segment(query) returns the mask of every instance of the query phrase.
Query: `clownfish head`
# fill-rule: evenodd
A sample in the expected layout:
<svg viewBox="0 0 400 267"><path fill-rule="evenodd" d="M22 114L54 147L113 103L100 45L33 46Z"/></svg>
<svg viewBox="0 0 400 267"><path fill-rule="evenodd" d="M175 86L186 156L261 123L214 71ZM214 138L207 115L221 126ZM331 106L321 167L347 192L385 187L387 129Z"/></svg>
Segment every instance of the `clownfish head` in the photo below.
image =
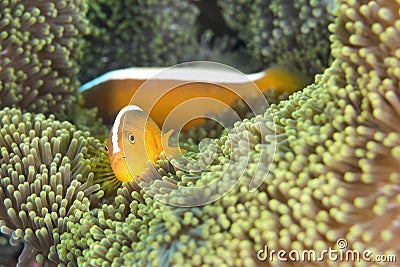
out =
<svg viewBox="0 0 400 267"><path fill-rule="evenodd" d="M123 182L129 181L143 173L147 166L148 161L154 162L156 156L160 154L163 150L163 144L168 146L168 139L171 133L169 132L163 136L158 126L139 106L130 105L121 109L117 115L107 141L107 151L113 171L117 179ZM163 139L167 139L167 142L163 141Z"/></svg>

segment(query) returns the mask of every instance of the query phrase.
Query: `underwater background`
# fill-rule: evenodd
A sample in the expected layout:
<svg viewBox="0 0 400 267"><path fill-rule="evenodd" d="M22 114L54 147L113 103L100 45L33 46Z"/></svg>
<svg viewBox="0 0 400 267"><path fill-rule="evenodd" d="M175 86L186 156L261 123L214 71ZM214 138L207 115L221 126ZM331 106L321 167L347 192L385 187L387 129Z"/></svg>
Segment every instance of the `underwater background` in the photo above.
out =
<svg viewBox="0 0 400 267"><path fill-rule="evenodd" d="M0 265L13 266L18 262L20 266L268 266L284 264L278 261L261 261L256 253L266 247L276 250L322 250L337 246L338 239L345 239L349 250L372 251L374 255L399 255L400 213L400 81L400 1L304 0L259 0L243 1L221 0L100 1L86 0L3 0L0 4L0 150ZM117 189L109 182L113 175L102 143L109 129L95 108L87 109L78 89L80 85L110 70L134 66L168 66L191 60L209 60L228 64L248 74L277 64L288 65L312 79L311 84L295 93L278 95L272 91L266 95L271 107L256 119L251 117L235 125L229 138L212 123L185 133L183 145L199 166L209 166L198 173L175 170L165 155L161 154L151 168L143 174L141 185L135 180L117 185ZM195 186L223 177L228 178L245 169L241 182L221 199L201 207L173 207L154 200L143 188L159 194L170 193L180 185ZM260 167L267 175L262 184L252 193L247 186ZM199 157L197 143L205 136L214 138L213 145ZM242 141L245 135L251 136L251 148L229 146L232 140ZM265 142L276 142L276 153L272 155L260 153ZM223 172L233 154L238 164L229 173ZM348 264L328 260L314 265ZM238 104L237 109L246 117L247 111ZM260 132L257 126L260 120L265 131ZM368 263L361 261L350 264L364 266ZM249 162L241 163L242 157L250 157ZM287 263L300 266L302 262ZM268 119L272 115L274 126Z"/></svg>

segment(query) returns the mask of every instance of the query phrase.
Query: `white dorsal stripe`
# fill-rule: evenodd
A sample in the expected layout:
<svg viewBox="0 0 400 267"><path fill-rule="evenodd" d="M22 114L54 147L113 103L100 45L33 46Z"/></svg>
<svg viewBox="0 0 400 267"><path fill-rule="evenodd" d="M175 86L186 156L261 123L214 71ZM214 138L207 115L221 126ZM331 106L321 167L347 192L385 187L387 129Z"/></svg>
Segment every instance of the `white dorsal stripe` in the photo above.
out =
<svg viewBox="0 0 400 267"><path fill-rule="evenodd" d="M96 78L80 86L79 91L82 92L90 89L100 84L111 80L115 80L134 79L146 80L154 76L167 68L151 68L131 67L133 68L120 69L107 72Z"/></svg>
<svg viewBox="0 0 400 267"><path fill-rule="evenodd" d="M124 114L129 111L135 110L139 111L143 111L141 108L135 105L129 105L127 106L126 106L119 111L115 119L114 123L112 127L112 134L111 138L113 149L113 154L120 152L121 150L118 143L119 136L118 135L118 131L121 124L121 120Z"/></svg>
<svg viewBox="0 0 400 267"><path fill-rule="evenodd" d="M140 80L147 80L151 78L158 80L168 80L197 81L223 83L245 83L249 81L255 81L262 78L265 74L265 71L246 75L241 75L240 72L222 69L188 68L190 67L172 68L147 68L133 67L131 68L121 69L108 72L82 85L79 89L80 92L85 91L102 83L113 80L135 79Z"/></svg>

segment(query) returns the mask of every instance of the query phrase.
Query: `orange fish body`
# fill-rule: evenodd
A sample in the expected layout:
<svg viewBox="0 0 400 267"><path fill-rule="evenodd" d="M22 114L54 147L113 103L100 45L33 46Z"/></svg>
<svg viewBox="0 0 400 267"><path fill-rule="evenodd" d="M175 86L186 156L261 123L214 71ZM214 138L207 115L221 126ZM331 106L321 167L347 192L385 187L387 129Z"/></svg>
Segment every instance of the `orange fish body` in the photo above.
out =
<svg viewBox="0 0 400 267"><path fill-rule="evenodd" d="M98 107L100 115L106 123L112 123L116 115L124 106L131 105L138 105L161 127L166 118L174 108L185 102L197 98L205 98L216 101L209 101L204 105L188 105L183 114L190 118L190 114L197 115L207 113L218 113L222 111L224 107L221 103L225 104L225 108L230 105L235 99L242 98L246 98L246 91L250 91L250 88L255 88L254 83L262 92L273 89L278 93L287 92L293 92L304 87L309 82L308 78L300 74L294 72L283 66L277 66L258 73L247 75L245 79L237 82L231 82L221 79L216 83L209 81L188 82L191 80L186 81L181 78L167 77L162 77L158 79L156 73L164 70L159 68L133 68L124 70L114 71L111 75L98 78L98 82L91 82L81 87L87 107ZM135 70L145 73L142 76L138 75L134 76ZM197 122L191 121L191 126L199 123L203 120L198 118ZM152 75L156 75L154 79L147 81ZM118 78L119 72L126 72ZM141 86L147 87L142 90L138 91ZM176 121L182 121L178 117ZM187 71L185 70L178 70L181 72Z"/></svg>

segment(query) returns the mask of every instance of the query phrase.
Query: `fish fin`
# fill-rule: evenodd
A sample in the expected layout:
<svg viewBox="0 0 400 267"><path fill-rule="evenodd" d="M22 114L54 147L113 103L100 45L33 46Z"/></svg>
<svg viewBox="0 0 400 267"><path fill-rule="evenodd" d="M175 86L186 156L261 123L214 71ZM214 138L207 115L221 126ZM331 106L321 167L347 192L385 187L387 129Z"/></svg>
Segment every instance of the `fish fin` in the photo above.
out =
<svg viewBox="0 0 400 267"><path fill-rule="evenodd" d="M167 154L172 156L175 158L177 158L181 156L181 150L179 146L178 134L174 134L174 130L172 129L170 130L164 134L162 134L162 141L163 151Z"/></svg>

